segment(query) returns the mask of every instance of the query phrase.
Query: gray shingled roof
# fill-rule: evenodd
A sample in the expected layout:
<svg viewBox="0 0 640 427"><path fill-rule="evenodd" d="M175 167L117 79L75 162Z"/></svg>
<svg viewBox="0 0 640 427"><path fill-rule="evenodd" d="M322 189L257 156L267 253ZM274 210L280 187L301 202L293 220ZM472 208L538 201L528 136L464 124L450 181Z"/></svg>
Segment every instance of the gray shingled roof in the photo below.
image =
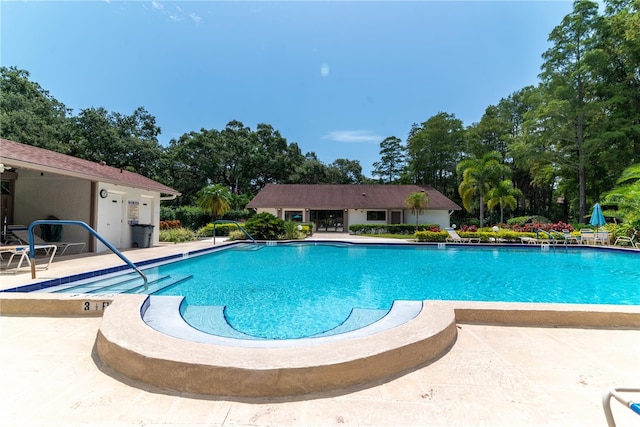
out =
<svg viewBox="0 0 640 427"><path fill-rule="evenodd" d="M247 208L272 208L301 207L327 210L348 208L353 209L401 209L406 208L404 201L409 194L415 192L425 191L429 199L428 209L438 210L460 210L462 208L434 188L412 185L326 185L280 184L267 184L248 205Z"/></svg>
<svg viewBox="0 0 640 427"><path fill-rule="evenodd" d="M41 148L4 139L0 139L0 162L7 166L43 171L90 180L136 188L172 195L181 195L178 191L139 174L102 164L81 159Z"/></svg>

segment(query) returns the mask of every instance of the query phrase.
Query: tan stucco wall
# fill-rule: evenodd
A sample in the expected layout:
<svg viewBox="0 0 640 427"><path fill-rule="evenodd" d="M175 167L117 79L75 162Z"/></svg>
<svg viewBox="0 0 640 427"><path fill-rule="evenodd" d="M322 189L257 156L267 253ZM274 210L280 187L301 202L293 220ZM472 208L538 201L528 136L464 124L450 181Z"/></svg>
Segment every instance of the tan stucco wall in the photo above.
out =
<svg viewBox="0 0 640 427"><path fill-rule="evenodd" d="M21 169L16 182L16 189L14 213L14 223L27 226L36 220L46 219L50 214L60 219L77 220L90 223L91 182L84 180L53 174ZM71 226L63 226L62 241L89 242L89 235L87 231L79 227ZM36 234L40 235L40 227L34 229Z"/></svg>

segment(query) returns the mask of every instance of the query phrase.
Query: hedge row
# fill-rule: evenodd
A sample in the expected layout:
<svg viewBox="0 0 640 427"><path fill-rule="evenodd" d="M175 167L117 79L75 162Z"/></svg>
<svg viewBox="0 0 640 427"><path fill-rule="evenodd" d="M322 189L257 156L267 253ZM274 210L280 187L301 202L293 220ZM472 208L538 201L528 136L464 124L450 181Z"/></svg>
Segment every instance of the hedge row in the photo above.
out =
<svg viewBox="0 0 640 427"><path fill-rule="evenodd" d="M495 242L495 238L500 242L521 243L520 237L536 237L536 233L526 232L516 232L508 230L500 229L497 233L488 231L466 232L458 232L457 234L462 238L480 238L482 242ZM448 236L447 232L417 231L414 236L418 242L445 242ZM540 236L539 237L544 238L547 236Z"/></svg>
<svg viewBox="0 0 640 427"><path fill-rule="evenodd" d="M353 224L349 226L349 231L355 234L403 234L410 235L421 230L428 230L432 232L440 232L440 227L436 224L421 224L417 225L405 224Z"/></svg>

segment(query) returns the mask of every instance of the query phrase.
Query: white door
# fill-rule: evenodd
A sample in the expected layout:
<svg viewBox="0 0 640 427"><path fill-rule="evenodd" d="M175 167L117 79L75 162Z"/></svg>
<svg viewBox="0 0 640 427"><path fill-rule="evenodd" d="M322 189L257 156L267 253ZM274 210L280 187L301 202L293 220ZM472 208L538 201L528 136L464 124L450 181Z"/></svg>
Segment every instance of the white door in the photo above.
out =
<svg viewBox="0 0 640 427"><path fill-rule="evenodd" d="M102 206L104 210L102 217L104 221L103 227L100 227L100 233L103 238L116 248L121 248L121 238L123 222L123 200L122 195L110 193L106 200L106 203Z"/></svg>

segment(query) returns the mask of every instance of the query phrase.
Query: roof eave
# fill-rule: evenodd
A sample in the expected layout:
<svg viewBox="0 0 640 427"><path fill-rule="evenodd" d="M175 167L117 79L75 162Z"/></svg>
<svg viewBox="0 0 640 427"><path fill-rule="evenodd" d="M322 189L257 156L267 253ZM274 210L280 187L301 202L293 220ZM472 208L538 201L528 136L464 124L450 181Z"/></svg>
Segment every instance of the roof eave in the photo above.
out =
<svg viewBox="0 0 640 427"><path fill-rule="evenodd" d="M163 189L144 186L136 186L116 180L108 178L98 177L94 175L80 173L74 171L64 170L57 168L39 164L18 160L10 159L0 156L0 163L1 163L14 169L26 169L49 173L96 182L101 182L114 185L118 185L127 187L141 189L147 191L159 192L161 194L168 194L172 196L180 196L181 192L171 192L164 188Z"/></svg>

